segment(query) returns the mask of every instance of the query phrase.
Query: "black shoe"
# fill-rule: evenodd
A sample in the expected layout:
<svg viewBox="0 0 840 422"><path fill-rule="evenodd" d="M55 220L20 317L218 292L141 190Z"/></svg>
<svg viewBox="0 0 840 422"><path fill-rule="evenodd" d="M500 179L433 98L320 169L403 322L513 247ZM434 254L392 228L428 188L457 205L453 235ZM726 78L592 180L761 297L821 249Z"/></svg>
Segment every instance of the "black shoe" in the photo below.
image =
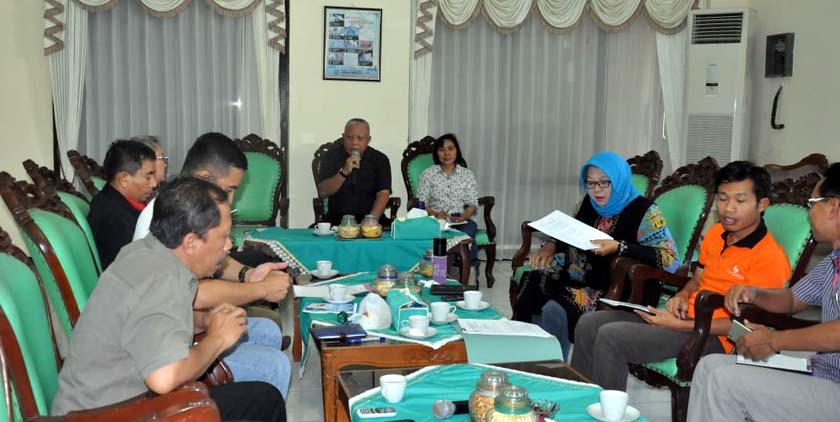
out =
<svg viewBox="0 0 840 422"><path fill-rule="evenodd" d="M285 335L282 337L281 346L281 350L284 351L290 346L291 342L291 337L287 335Z"/></svg>

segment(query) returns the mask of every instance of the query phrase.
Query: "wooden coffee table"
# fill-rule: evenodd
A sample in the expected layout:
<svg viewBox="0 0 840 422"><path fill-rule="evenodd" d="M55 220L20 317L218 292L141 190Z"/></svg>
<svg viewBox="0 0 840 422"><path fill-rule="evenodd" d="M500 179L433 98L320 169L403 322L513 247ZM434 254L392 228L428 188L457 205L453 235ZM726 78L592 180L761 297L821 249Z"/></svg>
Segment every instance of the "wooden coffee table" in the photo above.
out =
<svg viewBox="0 0 840 422"><path fill-rule="evenodd" d="M397 373L406 375L422 368L423 365L415 365L385 370L378 368L351 369L340 371L337 375L337 380L339 387L335 422L351 422L349 400L353 397L375 387L380 373ZM495 364L493 365L514 370L568 380L590 383L591 381L564 362L559 360ZM435 364L445 364L443 361Z"/></svg>

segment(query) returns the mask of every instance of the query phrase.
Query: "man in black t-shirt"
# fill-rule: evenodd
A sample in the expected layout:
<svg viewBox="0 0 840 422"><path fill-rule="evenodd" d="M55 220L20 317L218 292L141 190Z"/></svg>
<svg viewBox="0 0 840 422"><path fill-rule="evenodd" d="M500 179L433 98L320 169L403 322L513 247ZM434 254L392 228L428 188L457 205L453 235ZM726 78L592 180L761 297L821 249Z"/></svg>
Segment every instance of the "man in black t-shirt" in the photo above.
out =
<svg viewBox="0 0 840 422"><path fill-rule="evenodd" d="M334 225L339 224L342 216L346 214L354 215L359 223L365 215L370 214L382 221L383 214L388 202L391 190L391 176L389 159L383 153L370 147L370 125L363 119L353 118L346 123L342 137L341 145L330 150L323 156L318 177L317 190L320 198L329 198L326 220Z"/></svg>

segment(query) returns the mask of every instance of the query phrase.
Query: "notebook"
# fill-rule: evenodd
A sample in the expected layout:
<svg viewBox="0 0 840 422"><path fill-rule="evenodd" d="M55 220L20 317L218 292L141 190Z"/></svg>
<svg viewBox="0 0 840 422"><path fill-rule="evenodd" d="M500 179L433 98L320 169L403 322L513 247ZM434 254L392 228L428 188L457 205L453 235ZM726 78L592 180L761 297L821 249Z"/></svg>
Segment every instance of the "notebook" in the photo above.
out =
<svg viewBox="0 0 840 422"><path fill-rule="evenodd" d="M310 331L313 337L318 340L332 340L346 338L366 337L367 333L359 324L350 324L349 325L327 326L314 328Z"/></svg>

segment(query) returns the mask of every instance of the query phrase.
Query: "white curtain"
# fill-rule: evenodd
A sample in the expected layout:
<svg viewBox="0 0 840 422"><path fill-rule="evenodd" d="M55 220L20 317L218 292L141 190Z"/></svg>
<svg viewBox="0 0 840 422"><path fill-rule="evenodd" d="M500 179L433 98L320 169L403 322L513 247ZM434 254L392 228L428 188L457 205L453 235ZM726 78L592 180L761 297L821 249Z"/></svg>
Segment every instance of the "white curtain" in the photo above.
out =
<svg viewBox="0 0 840 422"><path fill-rule="evenodd" d="M688 37L687 29L674 34L656 34L656 43L663 101L665 108L665 125L667 129L667 143L670 165L665 167L666 170L673 169L685 164L684 153L686 142L685 136L686 100L685 95L686 73L686 57Z"/></svg>
<svg viewBox="0 0 840 422"><path fill-rule="evenodd" d="M258 81L258 96L260 107L261 130L256 133L280 145L280 103L279 80L279 53L270 46L270 35L268 31L268 19L265 2L260 1L254 13L247 18L251 23L253 40L256 50L255 58Z"/></svg>
<svg viewBox="0 0 840 422"><path fill-rule="evenodd" d="M50 55L49 62L54 111L60 155L66 178L71 181L74 173L65 153L70 149L77 149L79 142L79 129L81 121L84 91L85 87L85 71L87 55L87 32L88 18L87 13L74 1L70 1L65 4L63 16L58 17L64 21L67 29L66 34L62 36L64 48Z"/></svg>
<svg viewBox="0 0 840 422"><path fill-rule="evenodd" d="M266 67L257 63L254 42L254 23L251 16L233 18L214 13L205 1L194 1L175 18L163 19L147 14L137 1L122 1L108 13L91 14L89 25L90 49L84 107L84 115L80 138L80 149L100 162L112 140L139 135L158 135L170 159L170 175L179 171L186 152L198 135L214 130L236 138L262 129L258 70Z"/></svg>
<svg viewBox="0 0 840 422"><path fill-rule="evenodd" d="M414 141L418 140L429 134L428 127L430 90L433 54L431 54L434 37L434 31L436 20L437 8L433 0L413 0L413 11L412 16L414 24L411 43L414 47L410 67L410 92L409 115L409 140Z"/></svg>
<svg viewBox="0 0 840 422"><path fill-rule="evenodd" d="M604 33L590 20L581 20L575 29L563 34L546 31L539 19L530 18L513 34L500 34L485 22L478 22L460 31L440 24L436 27L429 126L433 136L452 131L459 137L466 160L478 179L480 195L494 195L497 201L492 215L499 229L497 241L506 257L521 243L520 228L522 221L536 219L555 209L571 212L583 194L577 184L579 167L592 153L608 148L615 149L627 156L645 152L663 143L657 136L662 110L660 96L652 94L658 87L653 29L643 20L637 20L627 32Z"/></svg>

